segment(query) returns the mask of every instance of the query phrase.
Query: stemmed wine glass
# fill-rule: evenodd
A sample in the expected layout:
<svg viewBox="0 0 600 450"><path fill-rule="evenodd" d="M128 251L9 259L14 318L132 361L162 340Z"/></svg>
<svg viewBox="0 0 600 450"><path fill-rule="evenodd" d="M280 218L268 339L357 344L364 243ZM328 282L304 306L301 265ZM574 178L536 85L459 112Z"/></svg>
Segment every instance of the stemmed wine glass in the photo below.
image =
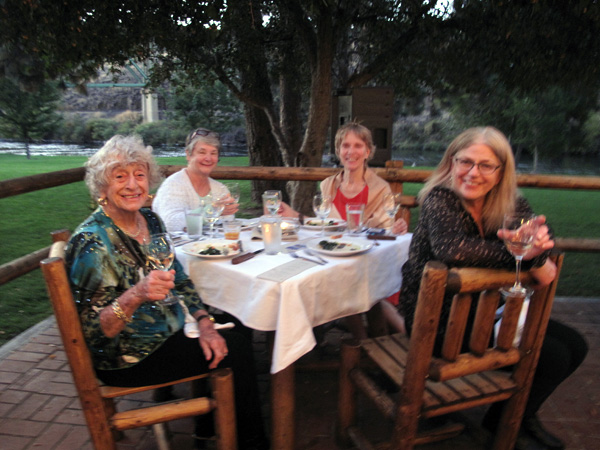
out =
<svg viewBox="0 0 600 450"><path fill-rule="evenodd" d="M225 205L222 197L213 197L208 200L204 208L204 218L208 221L210 226L209 230L209 234L211 238L215 238L214 226L224 209Z"/></svg>
<svg viewBox="0 0 600 450"><path fill-rule="evenodd" d="M516 265L516 280L514 285L507 290L502 291L508 295L527 295L527 289L521 285L520 279L521 263L524 255L532 248L538 229L535 216L527 213L515 213L513 214L505 214L503 222L504 238L504 242L509 252L515 257Z"/></svg>
<svg viewBox="0 0 600 450"><path fill-rule="evenodd" d="M268 213L272 216L276 215L281 205L282 195L280 190L268 190L263 193L262 197L263 201L263 206L267 209Z"/></svg>
<svg viewBox="0 0 600 450"><path fill-rule="evenodd" d="M170 268L175 258L175 252L173 243L168 233L158 233L150 235L149 240L146 240L143 245L144 252L149 266L155 270L168 271ZM162 304L169 305L176 303L178 303L178 299L169 291Z"/></svg>
<svg viewBox="0 0 600 450"><path fill-rule="evenodd" d="M389 193L384 195L383 202L383 206L386 213L392 220L392 226L390 226L388 230L388 234L392 234L393 221L401 205L401 193Z"/></svg>
<svg viewBox="0 0 600 450"><path fill-rule="evenodd" d="M321 220L322 226L321 232L321 236L325 236L325 220L331 212L331 199L321 194L316 194L313 198L313 210L316 216Z"/></svg>
<svg viewBox="0 0 600 450"><path fill-rule="evenodd" d="M235 203L239 203L241 194L240 187L238 183L231 183L226 187L228 187L231 197L234 199ZM233 214L233 217L235 217L235 214Z"/></svg>

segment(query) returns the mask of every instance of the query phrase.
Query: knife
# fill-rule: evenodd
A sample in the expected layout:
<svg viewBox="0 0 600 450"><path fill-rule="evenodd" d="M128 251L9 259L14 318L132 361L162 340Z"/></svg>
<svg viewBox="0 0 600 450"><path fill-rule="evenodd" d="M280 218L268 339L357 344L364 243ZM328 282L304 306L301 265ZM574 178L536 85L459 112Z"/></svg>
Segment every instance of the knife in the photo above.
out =
<svg viewBox="0 0 600 450"><path fill-rule="evenodd" d="M261 252L264 251L264 247L263 249L260 249L253 252L249 252L235 257L231 260L232 264L238 264L248 260L252 258Z"/></svg>

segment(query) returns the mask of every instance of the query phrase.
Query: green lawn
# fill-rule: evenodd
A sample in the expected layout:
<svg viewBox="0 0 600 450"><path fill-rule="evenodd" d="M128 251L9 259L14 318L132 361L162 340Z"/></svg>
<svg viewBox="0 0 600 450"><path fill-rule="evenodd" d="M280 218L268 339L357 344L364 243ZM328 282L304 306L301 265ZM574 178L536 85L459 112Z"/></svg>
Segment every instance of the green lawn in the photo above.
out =
<svg viewBox="0 0 600 450"><path fill-rule="evenodd" d="M50 244L50 232L62 228L73 230L95 207L83 182L72 184L0 199L0 265ZM546 215L557 236L600 238L600 193L591 191L568 191L544 189L524 189L523 193L530 201L537 212ZM48 316L50 309L40 271L35 271L0 287L0 345L7 340ZM557 294L564 296L600 297L600 278L597 270L600 265L600 254L583 254L571 253L566 255L565 262ZM6 179L82 166L87 158L73 156L33 157L30 161L19 155L0 155L0 179ZM250 181L240 181L242 192L242 210L258 206L250 202ZM248 157L223 157L220 164L226 166L244 166L248 164ZM185 157L159 158L159 164L185 165ZM422 185L408 182L405 186L405 194L415 195ZM416 210L413 216L416 222Z"/></svg>

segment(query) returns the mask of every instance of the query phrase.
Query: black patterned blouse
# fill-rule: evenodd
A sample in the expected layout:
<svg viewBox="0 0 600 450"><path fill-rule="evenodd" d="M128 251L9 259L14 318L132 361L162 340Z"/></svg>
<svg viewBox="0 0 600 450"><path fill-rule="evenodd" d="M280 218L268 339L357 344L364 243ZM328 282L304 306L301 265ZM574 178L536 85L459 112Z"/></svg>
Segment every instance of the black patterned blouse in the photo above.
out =
<svg viewBox="0 0 600 450"><path fill-rule="evenodd" d="M470 266L486 268L515 268L515 259L506 249L503 243L493 231L481 238L477 224L464 207L455 192L445 187L436 187L430 192L421 205L418 224L411 241L408 260L402 267L403 278L400 298L399 311L404 317L409 334L412 327L422 273L427 262L436 260L444 263L450 267L459 267ZM452 299L446 297L442 310L436 345L437 351L444 333ZM547 252L529 261L523 261L523 269L526 270L534 266L542 266L547 257ZM521 196L517 201L516 211L532 212L528 202Z"/></svg>

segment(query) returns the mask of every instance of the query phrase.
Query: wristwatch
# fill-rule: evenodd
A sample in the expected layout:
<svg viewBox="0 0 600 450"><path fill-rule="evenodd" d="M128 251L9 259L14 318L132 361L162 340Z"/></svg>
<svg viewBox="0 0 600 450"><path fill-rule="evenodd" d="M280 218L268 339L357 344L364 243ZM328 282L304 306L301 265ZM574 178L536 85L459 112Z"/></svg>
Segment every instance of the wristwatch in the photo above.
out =
<svg viewBox="0 0 600 450"><path fill-rule="evenodd" d="M215 323L215 317L210 314L202 314L197 320L197 322L199 322L204 319L207 318L212 322Z"/></svg>

